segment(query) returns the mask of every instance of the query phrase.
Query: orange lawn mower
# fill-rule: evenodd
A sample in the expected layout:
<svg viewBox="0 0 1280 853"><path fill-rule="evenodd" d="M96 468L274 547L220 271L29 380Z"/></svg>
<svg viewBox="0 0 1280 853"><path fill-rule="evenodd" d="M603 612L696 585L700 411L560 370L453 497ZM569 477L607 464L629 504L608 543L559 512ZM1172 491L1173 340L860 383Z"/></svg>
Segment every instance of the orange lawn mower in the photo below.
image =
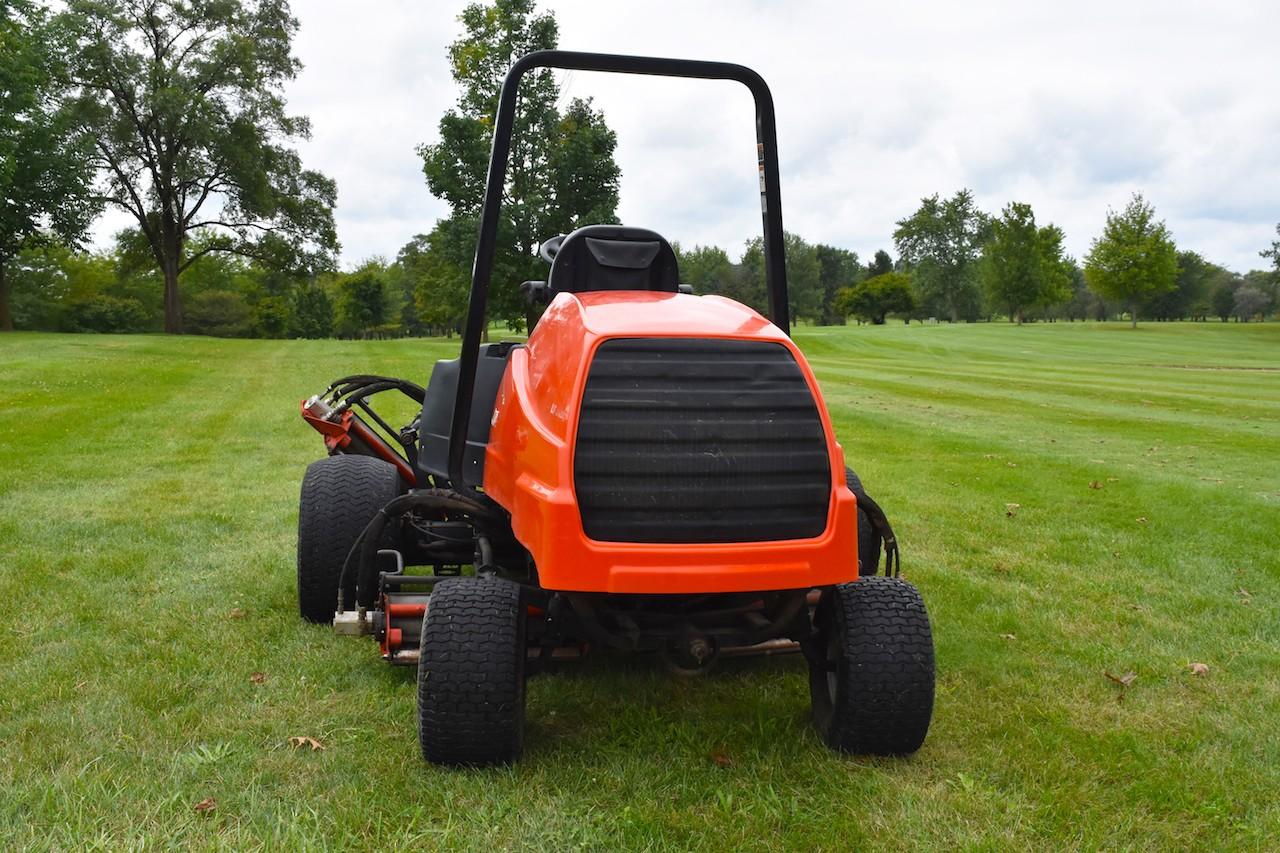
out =
<svg viewBox="0 0 1280 853"><path fill-rule="evenodd" d="M935 673L930 622L918 590L899 577L896 539L884 515L846 464L813 373L790 336L774 108L769 90L758 73L733 64L543 50L523 57L509 70L501 90L460 358L438 361L425 388L405 380L369 375L347 376L302 404L302 416L323 435L329 456L309 465L301 489L297 570L300 615L344 634L372 635L389 664L417 666L417 729L424 759L444 765L490 765L515 761L522 753L526 678L554 662L600 648L658 654L675 672L701 674L726 655L800 650L808 661L813 718L825 743L849 754L908 754L922 746L932 714ZM754 94L769 316L720 295L698 296L679 282L676 255L667 240L649 229L591 224L542 243L539 253L551 264L546 282L525 282L525 296L544 310L525 343L482 343L518 85L522 75L539 67L738 81ZM422 413L400 430L377 414L369 398L393 390L412 397Z"/></svg>

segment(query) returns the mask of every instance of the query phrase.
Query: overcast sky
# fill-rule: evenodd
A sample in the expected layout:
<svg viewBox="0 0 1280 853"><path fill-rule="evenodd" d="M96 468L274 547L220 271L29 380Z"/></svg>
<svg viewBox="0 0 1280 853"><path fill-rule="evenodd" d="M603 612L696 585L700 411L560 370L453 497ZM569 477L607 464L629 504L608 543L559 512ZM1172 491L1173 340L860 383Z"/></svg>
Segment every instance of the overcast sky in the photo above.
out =
<svg viewBox="0 0 1280 853"><path fill-rule="evenodd" d="M749 2L543 0L559 21L562 48L733 61L752 66L770 83L777 104L785 226L807 238L855 250L863 257L890 245L894 222L912 213L922 196L970 187L985 210L996 212L1012 199L1031 203L1041 224L1052 220L1066 230L1068 251L1081 258L1107 213L1141 190L1169 225L1179 245L1240 271L1266 265L1256 252L1270 244L1280 213L1280 2L1133 3L1120 0L1063 3ZM301 146L305 164L337 179L337 219L344 268L375 254L391 258L413 234L426 232L448 208L428 193L414 146L435 139L438 118L456 99L444 50L459 35L461 2L293 0L300 27L294 47L305 68L288 90L290 108L313 119L313 138ZM760 232L751 98L738 84L559 73L565 97L593 95L617 134L622 183L620 216L625 224L650 227L686 245L714 243L739 256L743 242Z"/></svg>

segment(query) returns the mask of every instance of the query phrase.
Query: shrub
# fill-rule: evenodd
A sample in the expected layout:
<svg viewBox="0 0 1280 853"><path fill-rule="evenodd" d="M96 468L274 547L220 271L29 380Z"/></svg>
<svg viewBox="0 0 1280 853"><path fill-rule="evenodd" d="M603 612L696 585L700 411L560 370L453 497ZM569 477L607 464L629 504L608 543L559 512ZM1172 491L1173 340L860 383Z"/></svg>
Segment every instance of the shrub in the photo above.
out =
<svg viewBox="0 0 1280 853"><path fill-rule="evenodd" d="M250 308L241 294L223 290L209 290L195 295L189 300L185 310L184 329L187 333L220 337L247 337L252 329Z"/></svg>

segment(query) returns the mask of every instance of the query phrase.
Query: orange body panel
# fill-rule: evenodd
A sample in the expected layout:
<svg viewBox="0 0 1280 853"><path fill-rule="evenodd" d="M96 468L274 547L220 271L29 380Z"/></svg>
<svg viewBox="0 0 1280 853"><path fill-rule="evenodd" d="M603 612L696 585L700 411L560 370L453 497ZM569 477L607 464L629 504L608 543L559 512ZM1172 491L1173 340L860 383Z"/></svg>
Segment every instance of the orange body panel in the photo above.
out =
<svg viewBox="0 0 1280 853"><path fill-rule="evenodd" d="M513 533L534 558L543 588L565 591L625 593L705 593L807 588L854 580L857 576L857 530L855 497L845 484L844 459L811 369L794 343L759 313L723 297L628 291L558 294L523 347L513 351L497 397L484 470L484 491L511 513ZM694 544L602 542L585 536L574 493L573 456L579 407L589 367L597 346L608 338L684 337L746 339L781 343L792 352L812 391L827 439L833 484L825 533L816 538L766 542Z"/></svg>

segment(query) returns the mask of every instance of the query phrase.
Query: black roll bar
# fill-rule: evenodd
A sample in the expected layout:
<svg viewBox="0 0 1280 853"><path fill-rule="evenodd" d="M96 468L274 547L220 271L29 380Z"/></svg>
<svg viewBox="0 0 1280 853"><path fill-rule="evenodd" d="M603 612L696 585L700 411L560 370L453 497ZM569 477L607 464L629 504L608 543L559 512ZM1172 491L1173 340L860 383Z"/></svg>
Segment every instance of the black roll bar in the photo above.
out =
<svg viewBox="0 0 1280 853"><path fill-rule="evenodd" d="M449 474L452 487L457 491L471 492L464 479L464 462L480 344L487 321L486 305L496 249L499 212L503 193L519 83L524 74L536 68L546 68L738 81L750 90L755 100L758 162L764 238L765 268L770 320L789 335L789 320L775 115L771 92L761 76L747 67L730 63L551 50L533 52L516 60L505 77L499 99L472 278L467 318L464 327L457 391L451 425L449 453Z"/></svg>

